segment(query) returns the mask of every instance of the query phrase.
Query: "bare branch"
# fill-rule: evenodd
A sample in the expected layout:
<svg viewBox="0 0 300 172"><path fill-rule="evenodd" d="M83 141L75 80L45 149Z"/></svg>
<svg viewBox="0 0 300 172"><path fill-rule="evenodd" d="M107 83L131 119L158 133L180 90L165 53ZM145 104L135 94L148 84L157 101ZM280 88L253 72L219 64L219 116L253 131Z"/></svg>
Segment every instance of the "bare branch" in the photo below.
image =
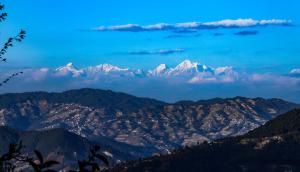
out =
<svg viewBox="0 0 300 172"><path fill-rule="evenodd" d="M26 32L23 30L21 30L18 35L14 37L10 37L4 45L3 47L0 51L0 59L2 62L6 62L7 60L7 59L3 57L7 52L7 50L11 47L13 47L13 42L20 42L25 38Z"/></svg>

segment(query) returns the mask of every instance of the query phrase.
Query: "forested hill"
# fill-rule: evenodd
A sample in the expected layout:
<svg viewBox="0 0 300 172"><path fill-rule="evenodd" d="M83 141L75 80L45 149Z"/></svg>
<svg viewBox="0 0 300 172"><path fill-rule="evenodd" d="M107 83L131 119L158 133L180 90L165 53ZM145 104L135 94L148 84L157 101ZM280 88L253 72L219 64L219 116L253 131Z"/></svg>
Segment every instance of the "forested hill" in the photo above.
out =
<svg viewBox="0 0 300 172"><path fill-rule="evenodd" d="M210 143L206 143L190 148L188 147L174 151L172 154L164 156L157 156L148 158L138 161L129 162L121 165L111 171L125 171L129 172L148 171L148 172L161 171L177 172L182 171L200 171L204 172L213 171L262 171L291 171L295 172L300 170L300 109L297 110L293 110L280 116L260 127L242 136L220 140Z"/></svg>

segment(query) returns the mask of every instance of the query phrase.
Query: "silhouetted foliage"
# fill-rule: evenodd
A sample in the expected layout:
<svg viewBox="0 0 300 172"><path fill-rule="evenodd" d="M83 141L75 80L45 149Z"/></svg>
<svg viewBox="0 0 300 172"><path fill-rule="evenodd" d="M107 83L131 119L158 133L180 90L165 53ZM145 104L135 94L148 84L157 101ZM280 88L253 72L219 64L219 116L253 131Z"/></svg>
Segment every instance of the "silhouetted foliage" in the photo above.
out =
<svg viewBox="0 0 300 172"><path fill-rule="evenodd" d="M27 155L22 154L22 150L24 147L22 143L21 141L19 144L10 144L9 147L8 152L0 156L0 172L14 172L17 166L16 164L19 163L23 166L27 164L31 167L34 172L54 172L58 171L55 167L55 166L61 164L57 161L53 160L45 160L43 156L38 150L34 150L34 153L36 158L33 158ZM78 163L78 170L70 170L70 172L100 172L101 168L101 163L102 163L107 167L109 167L109 162L105 156L100 152L101 148L97 145L96 145L91 148L90 147L90 152L88 158L84 160L79 160Z"/></svg>
<svg viewBox="0 0 300 172"><path fill-rule="evenodd" d="M56 171L52 169L50 169L54 166L59 164L59 162L52 160L44 161L44 159L42 155L39 151L35 150L34 152L35 154L38 159L39 160L35 160L32 158L28 157L25 159L25 163L26 162L32 167L35 172L54 172Z"/></svg>
<svg viewBox="0 0 300 172"><path fill-rule="evenodd" d="M8 14L5 12L4 12L0 14L0 22L3 22L6 18ZM5 6L1 3L0 4L0 11L2 11L3 10Z"/></svg>
<svg viewBox="0 0 300 172"><path fill-rule="evenodd" d="M4 172L6 171L11 172L9 171L14 171L15 167L16 167L12 161L17 160L18 160L22 161L23 159L21 152L21 150L23 147L22 142L18 143L20 144L10 144L9 147L8 152L0 156L0 172Z"/></svg>
<svg viewBox="0 0 300 172"><path fill-rule="evenodd" d="M8 60L2 56L5 55L6 52L7 54L7 50L11 47L13 47L13 45L14 41L21 42L25 37L26 32L23 30L21 30L19 34L17 36L8 38L7 42L5 43L3 47L0 51L0 57L1 61L5 62Z"/></svg>
<svg viewBox="0 0 300 172"><path fill-rule="evenodd" d="M13 172L17 166L17 162L22 163L28 163L32 168L35 172L51 172L56 171L51 169L52 166L59 164L59 162L51 160L49 161L44 161L44 159L42 155L39 151L35 150L34 152L38 160L34 160L34 159L26 155L23 155L21 151L24 147L21 141L17 144L10 144L9 147L8 152L0 156L0 172Z"/></svg>
<svg viewBox="0 0 300 172"><path fill-rule="evenodd" d="M2 85L7 83L8 82L13 78L21 74L23 74L22 70L21 72L18 72L14 73L7 78L1 82L0 81L0 86L2 86Z"/></svg>
<svg viewBox="0 0 300 172"><path fill-rule="evenodd" d="M100 146L96 145L90 149L90 152L88 157L87 160L78 161L79 171L80 172L98 172L100 171L100 167L98 162L97 164L97 160L102 162L108 167L109 167L109 163L106 157L100 153ZM77 171L73 171L71 172L75 172Z"/></svg>
<svg viewBox="0 0 300 172"><path fill-rule="evenodd" d="M4 56L7 52L10 47L13 47L15 41L16 42L23 42L21 41L25 38L26 32L23 30L21 30L18 35L17 35L14 37L10 37L5 43L0 51L0 60L1 62L5 62L8 60ZM13 78L24 72L18 72L13 74L12 74L7 78L1 82L0 81L0 85L1 87L4 83L5 84ZM0 15L0 22L2 22L7 18L8 14L6 12L2 12ZM0 5L0 11L3 11L5 7L1 2Z"/></svg>

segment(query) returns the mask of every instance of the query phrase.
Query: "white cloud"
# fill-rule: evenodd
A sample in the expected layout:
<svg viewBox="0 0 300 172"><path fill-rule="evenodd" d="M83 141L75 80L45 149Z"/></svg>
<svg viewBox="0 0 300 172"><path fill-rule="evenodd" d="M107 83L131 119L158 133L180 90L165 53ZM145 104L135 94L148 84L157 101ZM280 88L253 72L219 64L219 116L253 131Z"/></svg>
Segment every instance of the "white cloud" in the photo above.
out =
<svg viewBox="0 0 300 172"><path fill-rule="evenodd" d="M196 76L194 77L190 80L188 82L192 84L201 83L216 83L218 82L216 78L214 77L205 77L207 78L200 76Z"/></svg>
<svg viewBox="0 0 300 172"><path fill-rule="evenodd" d="M145 26L142 27L143 29L148 30L165 30L174 28L175 27L171 24L163 23L159 23L157 24Z"/></svg>
<svg viewBox="0 0 300 172"><path fill-rule="evenodd" d="M245 27L262 26L267 25L283 25L283 26L287 25L291 25L292 23L292 21L290 20L281 20L277 19L265 20L255 20L250 18L248 19L240 19L234 20L230 19L213 22L209 22L205 23L202 24L207 26L224 27Z"/></svg>
<svg viewBox="0 0 300 172"><path fill-rule="evenodd" d="M177 49L165 49L153 50L151 51L147 50L133 51L129 52L129 54L136 55L156 55L154 54L159 55L168 55L172 54L181 53L185 52L185 49L179 48L175 48Z"/></svg>
<svg viewBox="0 0 300 172"><path fill-rule="evenodd" d="M135 24L118 25L114 26L101 26L94 29L92 30L101 31L130 31L132 32L151 31L171 30L190 29L196 30L207 29L231 28L257 27L260 26L276 25L279 26L291 26L293 21L289 20L276 19L264 20L255 20L250 18L248 19L228 19L219 21L207 22L191 22L179 23L175 24L161 23L143 26Z"/></svg>
<svg viewBox="0 0 300 172"><path fill-rule="evenodd" d="M269 85L272 87L279 87L287 89L294 89L292 88L298 89L300 88L299 86L300 82L300 78L295 77L287 75L283 75L267 74L252 74L254 75L249 75L249 82L256 83L264 83Z"/></svg>
<svg viewBox="0 0 300 172"><path fill-rule="evenodd" d="M38 70L36 70L31 72L31 75L34 80L41 80L45 78L45 76L46 78L50 70L49 68L42 68Z"/></svg>

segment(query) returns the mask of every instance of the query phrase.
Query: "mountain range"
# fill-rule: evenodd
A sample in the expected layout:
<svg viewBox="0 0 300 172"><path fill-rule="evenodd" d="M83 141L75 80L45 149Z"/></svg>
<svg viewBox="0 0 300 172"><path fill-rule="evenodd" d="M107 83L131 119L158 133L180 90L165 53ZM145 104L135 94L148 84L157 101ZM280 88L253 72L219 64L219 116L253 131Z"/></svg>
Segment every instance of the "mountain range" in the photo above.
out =
<svg viewBox="0 0 300 172"><path fill-rule="evenodd" d="M169 67L165 64L159 64L156 68L147 71L143 69L137 69L123 68L109 64L102 64L83 68L79 68L75 67L73 63L69 63L64 66L59 67L55 69L49 68L28 69L24 69L24 75L25 79L28 74L34 82L48 78L56 79L61 78L84 79L86 83L88 81L92 83L100 79L109 78L113 80L120 80L128 78L133 79L156 79L169 78L170 80L177 79L182 79L186 83L192 83L199 82L199 79L203 79L201 81L227 82L231 82L240 78L240 74L233 69L233 68L229 66L221 67L216 68L201 64L197 62L193 62L189 60L185 60L174 67Z"/></svg>
<svg viewBox="0 0 300 172"><path fill-rule="evenodd" d="M169 68L166 64L162 64L158 65L154 70L145 71L142 69L137 69L121 68L117 66L114 66L110 64L103 64L91 67L84 68L82 69L78 69L74 67L73 63L69 63L65 66L60 67L52 71L57 75L71 75L74 77L81 76L85 76L101 74L117 74L131 76L144 76L142 77L166 76L170 77L174 76L183 75L189 74L194 75L201 73L205 73L213 75L224 75L229 74L234 72L232 67L221 67L215 68L200 64L196 62L192 62L189 60L185 60L173 68Z"/></svg>
<svg viewBox="0 0 300 172"><path fill-rule="evenodd" d="M241 135L259 126L283 113L295 108L299 107L299 105L278 99L270 99L256 98L252 99L241 97L237 97L225 99L216 98L216 99L196 101L182 101L175 103L167 103L153 99L136 97L123 93L115 92L107 90L87 89L80 89L57 93L37 92L6 94L0 95L0 126L8 126L23 131L36 130L41 131L58 128L62 128L94 142L98 142L106 138L109 140L109 144L113 144L121 150L125 145L132 146L131 155L137 157L149 156L156 152L167 153L175 148L187 145L193 145L205 141L209 141L230 136Z"/></svg>

